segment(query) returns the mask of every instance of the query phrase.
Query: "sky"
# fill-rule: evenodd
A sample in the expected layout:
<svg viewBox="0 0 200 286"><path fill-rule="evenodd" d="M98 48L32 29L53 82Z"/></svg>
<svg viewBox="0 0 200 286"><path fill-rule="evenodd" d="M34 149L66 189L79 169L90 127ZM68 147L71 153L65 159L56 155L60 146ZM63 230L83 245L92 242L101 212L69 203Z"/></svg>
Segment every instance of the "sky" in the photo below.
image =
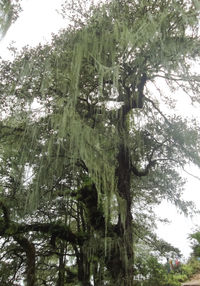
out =
<svg viewBox="0 0 200 286"><path fill-rule="evenodd" d="M23 7L23 11L20 15L19 19L11 26L6 35L0 43L0 56L8 60L10 58L10 54L7 48L12 41L16 47L21 48L26 45L35 46L40 42L43 43L51 39L51 33L56 33L58 30L67 26L67 21L63 19L61 15L59 15L57 11L63 1L61 0L23 0L22 3ZM161 218L167 218L172 222L168 224L159 223L156 231L159 236L180 249L186 259L188 258L191 251L188 235L193 232L200 222L200 215L195 215L192 219L179 214L174 206L166 201L165 200L162 204L156 207L155 211ZM194 201L200 210L200 181L190 176L186 175L187 181L183 198ZM188 104L180 107L186 112L188 112ZM192 167L192 171L198 176L199 170Z"/></svg>
<svg viewBox="0 0 200 286"><path fill-rule="evenodd" d="M23 11L18 19L9 29L6 35L0 43L0 55L4 55L4 57L9 57L9 54L6 48L12 40L19 49L26 45L35 46L40 42L44 43L45 42L51 39L51 34L56 32L60 29L66 27L67 23L66 19L63 19L61 15L57 12L61 6L64 0L22 0Z"/></svg>

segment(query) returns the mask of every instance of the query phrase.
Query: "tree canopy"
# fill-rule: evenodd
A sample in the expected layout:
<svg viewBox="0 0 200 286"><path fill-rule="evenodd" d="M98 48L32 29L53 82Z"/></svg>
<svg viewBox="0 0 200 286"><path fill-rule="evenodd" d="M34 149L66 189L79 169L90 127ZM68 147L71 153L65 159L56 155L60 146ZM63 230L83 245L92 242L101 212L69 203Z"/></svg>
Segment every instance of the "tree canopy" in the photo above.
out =
<svg viewBox="0 0 200 286"><path fill-rule="evenodd" d="M20 4L21 0L1 0L0 3L0 40L5 35L8 30L10 26L18 17L20 10L21 12L21 8Z"/></svg>
<svg viewBox="0 0 200 286"><path fill-rule="evenodd" d="M165 199L174 203L186 214L189 210L190 203L181 199L184 183L179 171L190 162L200 166L199 125L194 119L190 120L172 112L166 112L166 106L171 107L175 100L174 91L179 88L181 94L187 94L192 103L199 102L200 80L192 64L199 62L199 12L198 1L180 1L166 0L160 1L115 0L88 7L87 3L73 1L70 17L76 20L65 30L54 36L51 43L33 48L26 47L18 54L13 62L1 60L0 67L1 120L0 139L0 208L1 264L0 269L2 285L19 285L21 279L25 279L27 286L42 285L119 285L134 286L134 273L136 273L137 246L142 241L151 246L151 251L158 251L162 256L171 251L178 254L178 251L166 243L158 240L152 230L155 223L155 216L151 208ZM66 3L63 7L63 14L70 9ZM164 85L159 87L158 81Z"/></svg>

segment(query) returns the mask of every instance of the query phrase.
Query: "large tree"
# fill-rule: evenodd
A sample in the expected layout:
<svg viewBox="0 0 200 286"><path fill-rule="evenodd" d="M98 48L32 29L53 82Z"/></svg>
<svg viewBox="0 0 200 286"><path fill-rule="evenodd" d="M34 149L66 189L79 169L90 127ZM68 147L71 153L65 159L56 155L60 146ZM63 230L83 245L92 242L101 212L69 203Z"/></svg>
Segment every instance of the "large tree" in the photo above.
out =
<svg viewBox="0 0 200 286"><path fill-rule="evenodd" d="M141 239L157 244L151 231L152 223L151 206L166 198L187 212L188 203L180 200L184 182L178 171L190 162L200 165L199 148L199 128L194 120L188 121L175 114L165 113L166 105L174 101L173 94L158 87L158 79L163 79L167 87L174 89L179 88L190 97L192 102L199 101L199 78L193 68L193 62L199 60L198 1L130 1L113 1L87 9L87 6L72 11L72 15L77 21L66 30L54 37L51 44L31 49L25 47L13 63L1 61L1 109L3 116L1 123L1 177L0 206L2 211L0 233L3 238L2 259L5 263L17 257L13 269L25 269L27 285L63 285L67 283L88 285L107 285L134 286L134 245ZM10 274L14 278L17 272L12 270Z"/></svg>

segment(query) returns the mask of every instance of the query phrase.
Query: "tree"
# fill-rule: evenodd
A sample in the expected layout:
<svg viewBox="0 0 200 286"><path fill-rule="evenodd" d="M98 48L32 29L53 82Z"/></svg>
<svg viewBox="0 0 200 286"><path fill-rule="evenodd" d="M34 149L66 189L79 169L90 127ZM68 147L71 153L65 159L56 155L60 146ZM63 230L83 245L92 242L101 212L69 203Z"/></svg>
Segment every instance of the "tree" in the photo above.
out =
<svg viewBox="0 0 200 286"><path fill-rule="evenodd" d="M195 231L195 232L190 235L190 238L192 242L192 248L193 252L192 255L196 258L198 258L200 255L200 234L198 230Z"/></svg>
<svg viewBox="0 0 200 286"><path fill-rule="evenodd" d="M10 26L18 17L19 13L21 10L20 2L19 0L15 1L17 0L8 1L10 0L1 0L0 3L0 40L5 35Z"/></svg>
<svg viewBox="0 0 200 286"><path fill-rule="evenodd" d="M38 46L34 49L25 48L13 62L1 62L1 81L0 89L2 100L1 109L5 116L1 123L1 186L1 237L11 239L8 246L13 245L14 253L23 254L20 271L26 271L27 285L48 285L51 274L51 265L57 276L51 277L54 285L65 285L66 281L75 285L91 285L91 278L94 285L134 285L134 246L138 241L138 237L148 241L152 224L149 219L152 215L151 206L166 198L187 212L189 203L180 200L184 182L178 170L190 162L200 166L199 147L199 128L195 121L189 121L177 115L166 114L162 109L165 98L160 89L152 94L151 84L156 84L158 78L164 78L170 88L181 88L188 93L192 101L198 101L199 85L198 75L192 70L192 61L199 60L198 14L198 3L194 1L131 1L122 1L112 1L91 8L88 13L83 12L74 25L53 38L51 45ZM168 94L166 104L174 97ZM36 104L40 112L33 110ZM43 262L47 265L44 270L42 266ZM71 257L71 262L65 262Z"/></svg>

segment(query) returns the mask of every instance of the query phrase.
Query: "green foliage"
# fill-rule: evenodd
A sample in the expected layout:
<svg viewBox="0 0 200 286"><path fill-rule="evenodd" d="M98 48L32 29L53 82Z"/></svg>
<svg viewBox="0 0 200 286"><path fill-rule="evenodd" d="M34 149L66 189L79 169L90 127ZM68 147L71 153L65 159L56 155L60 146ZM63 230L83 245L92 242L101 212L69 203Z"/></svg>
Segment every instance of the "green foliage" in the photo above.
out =
<svg viewBox="0 0 200 286"><path fill-rule="evenodd" d="M165 285L168 286L166 285L175 286L181 286L181 283L187 280L188 277L186 275L178 273L179 274L175 273L177 274L168 275L168 277L167 281Z"/></svg>
<svg viewBox="0 0 200 286"><path fill-rule="evenodd" d="M160 285L165 285L166 281L166 270L163 265L158 262L157 258L151 255L148 257L143 257L142 261L137 259L136 261L136 265L138 268L138 274L142 274L145 280L141 282L139 282L135 285L148 285L152 286L155 285L162 286Z"/></svg>
<svg viewBox="0 0 200 286"><path fill-rule="evenodd" d="M195 257L200 257L200 232L198 231L195 232L190 235L190 239L192 240L192 244L193 254Z"/></svg>
<svg viewBox="0 0 200 286"><path fill-rule="evenodd" d="M155 286L153 285L162 286L169 286L167 285L174 286L181 286L182 283L186 281L191 279L191 277L200 271L200 262L193 258L191 259L186 263L181 263L179 267L175 270L168 272L168 269L167 264L163 265L162 263L158 262L158 258L152 255L151 255L147 257L143 256L142 259L136 259L137 273L139 273L143 275L144 280L136 282L135 283L134 285L141 286Z"/></svg>
<svg viewBox="0 0 200 286"><path fill-rule="evenodd" d="M1 0L0 3L0 40L4 36L12 23L16 20L21 9L19 2L14 0L10 1L5 0Z"/></svg>
<svg viewBox="0 0 200 286"><path fill-rule="evenodd" d="M140 260L138 261L137 262L140 267L138 269L138 273L142 274L144 280L136 282L135 283L134 285L143 286L155 286L153 285L162 286L169 286L167 285L174 286L180 286L182 281L183 282L188 279L188 275L182 272L181 268L176 272L172 272L168 273L167 265L163 265L162 263L158 262L158 258L152 255L148 256L150 257L143 257L142 264Z"/></svg>

